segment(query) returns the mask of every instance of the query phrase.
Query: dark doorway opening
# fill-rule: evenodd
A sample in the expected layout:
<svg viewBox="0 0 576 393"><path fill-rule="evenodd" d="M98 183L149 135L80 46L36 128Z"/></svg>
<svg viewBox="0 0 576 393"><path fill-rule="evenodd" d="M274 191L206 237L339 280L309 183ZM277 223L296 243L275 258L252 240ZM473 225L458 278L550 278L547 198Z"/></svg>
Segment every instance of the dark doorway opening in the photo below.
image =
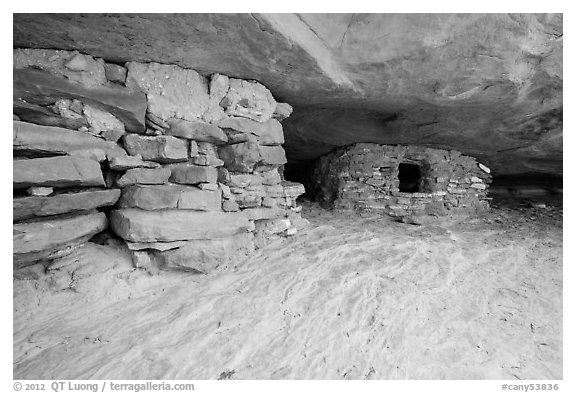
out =
<svg viewBox="0 0 576 393"><path fill-rule="evenodd" d="M419 165L414 164L400 163L399 166L399 172L398 176L399 180L399 188L400 192L404 192L411 193L420 192L421 178L421 173Z"/></svg>

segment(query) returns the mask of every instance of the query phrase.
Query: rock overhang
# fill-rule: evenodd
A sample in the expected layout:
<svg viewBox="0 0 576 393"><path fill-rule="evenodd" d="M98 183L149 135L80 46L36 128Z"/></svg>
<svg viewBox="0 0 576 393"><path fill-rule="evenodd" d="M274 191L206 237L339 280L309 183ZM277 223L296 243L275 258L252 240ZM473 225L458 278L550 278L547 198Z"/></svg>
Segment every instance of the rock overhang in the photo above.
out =
<svg viewBox="0 0 576 393"><path fill-rule="evenodd" d="M217 72L263 82L279 100L291 103L296 108L285 124L286 149L290 163L305 163L340 146L361 142L420 145L460 150L485 162L498 174L533 173L562 174L562 15L504 14L291 14L285 15L244 14L14 14L14 47L73 49L122 64L129 61L151 61L178 65L207 73Z"/></svg>

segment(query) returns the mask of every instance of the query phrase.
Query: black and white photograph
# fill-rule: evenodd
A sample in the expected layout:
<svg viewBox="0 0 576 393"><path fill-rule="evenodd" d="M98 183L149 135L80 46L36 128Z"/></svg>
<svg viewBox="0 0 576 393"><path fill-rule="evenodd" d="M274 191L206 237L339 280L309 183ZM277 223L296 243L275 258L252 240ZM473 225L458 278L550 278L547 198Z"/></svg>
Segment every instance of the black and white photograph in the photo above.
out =
<svg viewBox="0 0 576 393"><path fill-rule="evenodd" d="M182 12L113 12L43 12L12 12L12 92L13 122L12 161L12 277L7 276L6 314L12 311L12 344L5 391L212 391L202 381L231 392L239 381L380 381L381 385L347 385L387 391L385 381L469 381L489 382L488 392L523 390L568 391L564 346L564 302L571 307L563 285L563 12L387 12L333 13L326 2L322 12L287 13L195 12L193 3ZM538 9L562 10L543 3Z"/></svg>

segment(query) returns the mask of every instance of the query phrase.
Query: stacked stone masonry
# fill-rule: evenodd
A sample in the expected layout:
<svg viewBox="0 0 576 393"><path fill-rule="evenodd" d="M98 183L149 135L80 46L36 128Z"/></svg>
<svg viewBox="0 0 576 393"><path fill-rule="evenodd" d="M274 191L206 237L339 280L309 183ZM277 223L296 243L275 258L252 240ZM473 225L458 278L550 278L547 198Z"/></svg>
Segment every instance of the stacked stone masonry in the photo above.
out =
<svg viewBox="0 0 576 393"><path fill-rule="evenodd" d="M69 254L96 234L110 228L132 252L135 267L158 267L198 272L208 272L248 254L270 237L294 235L300 219L296 198L304 192L303 185L283 180L282 169L286 161L281 121L290 115L292 108L287 104L277 103L267 88L255 81L240 80L217 74L205 77L192 70L171 65L131 63L119 65L76 52L17 48L14 52L14 83L13 172L14 268L19 269L37 263L49 264Z"/></svg>
<svg viewBox="0 0 576 393"><path fill-rule="evenodd" d="M370 143L359 143L344 148L340 148L320 158L314 165L311 186L321 203L343 209L381 210L392 216L423 215L443 215L451 213L468 213L489 208L488 187L491 181L490 169L470 157L453 150L444 150L413 146L382 145ZM400 191L400 164L408 164L417 166L421 177L412 186L411 192Z"/></svg>

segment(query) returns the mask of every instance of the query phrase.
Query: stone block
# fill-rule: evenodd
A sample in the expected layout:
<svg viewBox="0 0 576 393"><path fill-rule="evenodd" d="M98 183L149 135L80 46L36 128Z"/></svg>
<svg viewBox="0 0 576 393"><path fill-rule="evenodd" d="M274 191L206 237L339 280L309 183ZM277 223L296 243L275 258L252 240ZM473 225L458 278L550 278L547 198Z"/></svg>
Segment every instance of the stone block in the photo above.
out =
<svg viewBox="0 0 576 393"><path fill-rule="evenodd" d="M23 122L13 121L13 149L17 154L33 156L46 155L61 155L92 150L100 150L104 155L104 157L119 157L126 156L126 152L121 147L115 143L103 140L88 133L56 127L44 126Z"/></svg>
<svg viewBox="0 0 576 393"><path fill-rule="evenodd" d="M284 136L282 126L277 120L271 119L263 123L245 118L237 117L229 117L221 120L218 124L221 128L230 129L239 132L253 134L257 136L257 140L260 145L280 145L284 143Z"/></svg>
<svg viewBox="0 0 576 393"><path fill-rule="evenodd" d="M24 189L33 186L64 187L85 186L105 186L105 184L100 166L98 162L93 160L81 158L64 156L57 157L39 158L31 159L17 160L13 162L13 189Z"/></svg>
<svg viewBox="0 0 576 393"><path fill-rule="evenodd" d="M273 114L273 118L277 119L278 121L282 121L288 117L292 114L293 108L287 103L277 103L275 110Z"/></svg>
<svg viewBox="0 0 576 393"><path fill-rule="evenodd" d="M176 137L184 138L200 142L206 142L218 145L224 145L228 142L228 138L221 128L215 125L195 120L171 119L168 122L170 128L165 133Z"/></svg>
<svg viewBox="0 0 576 393"><path fill-rule="evenodd" d="M33 264L39 261L52 259L66 255L73 251L75 246L84 242L94 235L107 228L107 220L104 213L92 213L72 216L58 217L37 222L19 223L13 225L13 264L15 269Z"/></svg>
<svg viewBox="0 0 576 393"><path fill-rule="evenodd" d="M130 155L141 155L143 159L163 163L183 162L188 160L188 143L184 140L170 136L144 136L133 134L129 134L124 137L124 146Z"/></svg>
<svg viewBox="0 0 576 393"><path fill-rule="evenodd" d="M171 167L172 173L170 177L170 181L175 183L195 185L201 183L216 183L218 178L218 172L216 168L207 166L185 165L175 165Z"/></svg>
<svg viewBox="0 0 576 393"><path fill-rule="evenodd" d="M139 168L158 168L162 165L158 163L150 161L143 161L141 155L135 156L120 156L114 157L108 160L109 168L113 170L119 171L123 171L128 169Z"/></svg>
<svg viewBox="0 0 576 393"><path fill-rule="evenodd" d="M158 168L137 168L129 169L115 181L118 187L125 187L136 184L162 184L167 183L171 175L170 168L164 167Z"/></svg>
<svg viewBox="0 0 576 393"><path fill-rule="evenodd" d="M244 80L229 78L229 89L225 97L219 104L225 108L225 113L229 116L246 117L260 122L264 122L270 119L276 108L276 102L268 89L259 83Z"/></svg>
<svg viewBox="0 0 576 393"><path fill-rule="evenodd" d="M171 118L178 118L188 120L197 120L207 111L209 102L208 84L205 78L192 69L184 69L175 65L167 65L156 63L138 63L130 62L125 65L128 70L126 85L131 88L141 90L146 93L148 101L148 111L166 121Z"/></svg>
<svg viewBox="0 0 576 393"><path fill-rule="evenodd" d="M280 146L261 146L259 147L261 158L262 163L266 165L284 165L287 161L284 149Z"/></svg>
<svg viewBox="0 0 576 393"><path fill-rule="evenodd" d="M260 152L260 148L258 144L254 142L246 142L237 144L225 146L219 149L219 156L224 162L225 168L231 171L246 173L250 173L254 170L254 166L261 160Z"/></svg>
<svg viewBox="0 0 576 393"><path fill-rule="evenodd" d="M122 66L109 63L105 63L104 67L106 79L111 82L123 84L125 83L127 74L127 69Z"/></svg>
<svg viewBox="0 0 576 393"><path fill-rule="evenodd" d="M247 217L241 212L236 213L214 212L201 212L189 210L173 210L151 211L130 208L112 211L110 216L111 226L116 234L126 240L134 242L166 242L184 240L193 240L225 238L235 234L252 229Z"/></svg>
<svg viewBox="0 0 576 393"><path fill-rule="evenodd" d="M40 217L94 209L98 207L114 205L120 196L120 190L116 189L103 189L99 190L88 190L80 192L76 192L56 194L49 196L36 196L13 198L13 220L18 221L34 217Z"/></svg>

